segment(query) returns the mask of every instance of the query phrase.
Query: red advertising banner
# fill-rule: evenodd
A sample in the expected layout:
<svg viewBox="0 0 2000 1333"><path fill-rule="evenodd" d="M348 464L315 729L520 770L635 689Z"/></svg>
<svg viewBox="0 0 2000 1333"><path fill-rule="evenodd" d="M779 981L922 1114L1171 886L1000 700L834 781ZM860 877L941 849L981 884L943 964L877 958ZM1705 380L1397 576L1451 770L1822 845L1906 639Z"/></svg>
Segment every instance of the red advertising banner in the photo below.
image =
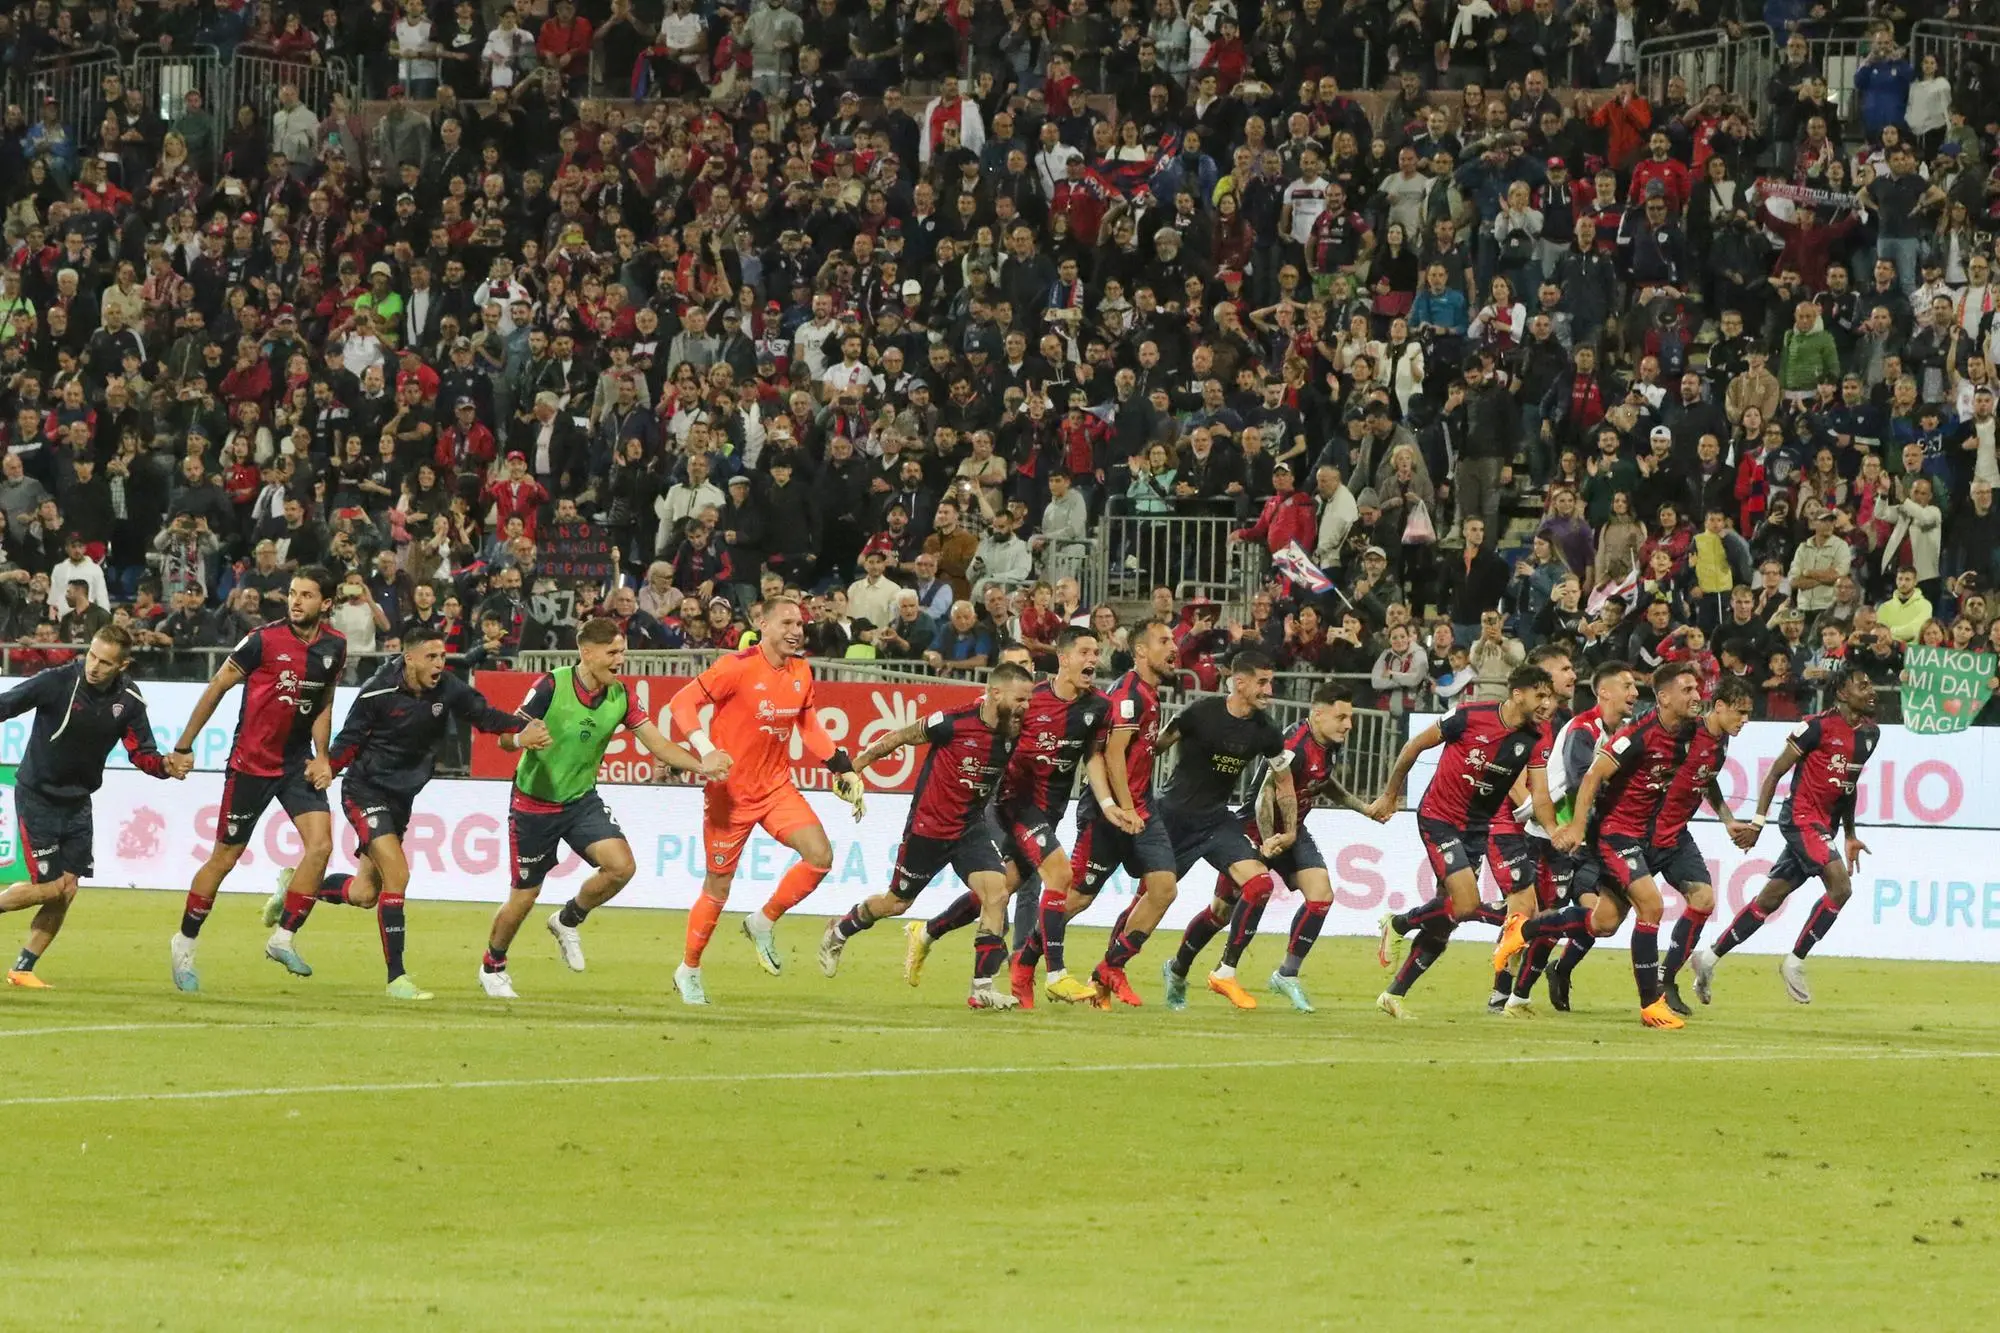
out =
<svg viewBox="0 0 2000 1333"><path fill-rule="evenodd" d="M821 722L835 742L856 754L885 735L909 725L929 713L971 706L982 696L979 686L946 682L875 682L817 681L812 690ZM665 735L685 745L686 739L673 725L669 710L672 698L691 678L672 676L629 676L621 678ZM621 733L613 741L600 768L600 780L609 783L643 783L655 780L657 764L628 733ZM909 793L920 770L926 747L914 747L882 760L867 773L870 790ZM493 706L509 712L518 706L540 676L532 672L480 671L476 684ZM500 749L494 737L474 734L469 771L474 778L511 779L517 757ZM797 737L792 741L793 778L801 789L830 789L832 775L806 755Z"/></svg>

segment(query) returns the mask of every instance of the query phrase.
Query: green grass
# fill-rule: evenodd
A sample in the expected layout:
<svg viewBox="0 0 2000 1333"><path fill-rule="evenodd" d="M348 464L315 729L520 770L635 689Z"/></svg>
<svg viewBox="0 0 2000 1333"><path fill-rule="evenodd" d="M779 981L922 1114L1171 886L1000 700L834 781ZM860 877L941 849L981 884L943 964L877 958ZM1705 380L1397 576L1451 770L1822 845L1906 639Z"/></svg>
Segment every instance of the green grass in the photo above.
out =
<svg viewBox="0 0 2000 1333"><path fill-rule="evenodd" d="M590 972L564 973L535 918L516 950L517 1005L488 1003L472 985L485 908L413 904L412 966L441 998L421 1007L386 1001L371 920L323 906L300 941L319 974L298 982L262 960L255 899L228 896L204 935L200 997L170 991L165 952L179 897L88 890L43 969L55 992L0 991L0 1115L9 1132L0 1328L467 1329L1472 1328L1992 1328L2000 1168L1994 1113L2000 1049L2000 970L1968 966L1815 962L1816 1005L1790 1005L1767 958L1734 958L1686 1033L1646 1033L1635 1022L1626 956L1602 951L1577 974L1578 1012L1521 1026L1484 1016L1484 948L1453 950L1415 994L1419 1022L1396 1025L1369 1007L1381 977L1362 941L1323 943L1307 970L1321 1013L1234 1012L1204 991L1178 1016L1158 1006L1157 947L1133 973L1149 1003L1137 1012L968 1013L961 1004L970 939L941 946L919 991L899 981L900 933L887 926L855 941L834 983L812 964L818 919L781 926L791 971L765 978L729 918L710 953L711 1012L687 1012L669 997L681 915L607 909L586 927ZM1265 939L1245 970L1261 979L1279 948ZM1077 931L1076 957L1095 958L1102 933Z"/></svg>

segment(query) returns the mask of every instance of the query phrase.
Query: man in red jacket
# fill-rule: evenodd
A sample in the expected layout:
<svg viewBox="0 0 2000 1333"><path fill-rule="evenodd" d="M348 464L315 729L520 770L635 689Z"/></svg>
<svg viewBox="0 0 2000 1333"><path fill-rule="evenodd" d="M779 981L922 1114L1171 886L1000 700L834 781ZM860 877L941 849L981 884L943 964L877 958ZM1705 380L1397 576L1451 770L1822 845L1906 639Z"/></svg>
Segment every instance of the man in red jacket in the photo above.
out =
<svg viewBox="0 0 2000 1333"><path fill-rule="evenodd" d="M1642 206L1647 184L1656 180L1662 182L1669 215L1676 218L1683 214L1691 196L1691 179L1687 166L1671 156L1671 141L1665 131L1656 129L1651 133L1649 141L1649 156L1634 167L1627 198L1636 206Z"/></svg>
<svg viewBox="0 0 2000 1333"><path fill-rule="evenodd" d="M544 21L537 35L536 45L540 59L558 71L572 95L581 96L588 91L588 77L594 31L590 21L577 15L574 0L558 0L553 15Z"/></svg>
<svg viewBox="0 0 2000 1333"><path fill-rule="evenodd" d="M476 419L476 403L470 398L459 398L454 405L454 423L440 435L435 460L440 476L448 478L461 474L484 475L496 452L496 441L491 431Z"/></svg>
<svg viewBox="0 0 2000 1333"><path fill-rule="evenodd" d="M1646 133L1652 125L1652 109L1646 99L1637 94L1635 77L1628 69L1618 75L1616 88L1589 116L1591 123L1607 134L1607 156L1612 167L1620 173L1628 172L1641 157ZM1586 99L1580 95L1577 101L1582 102Z"/></svg>
<svg viewBox="0 0 2000 1333"><path fill-rule="evenodd" d="M1272 477L1275 494L1266 500L1255 523L1251 527L1233 530L1231 540L1240 541L1262 540L1269 552L1276 553L1295 541L1306 551L1313 550L1317 533L1317 518L1312 497L1296 489L1291 466L1280 460L1274 467Z"/></svg>
<svg viewBox="0 0 2000 1333"><path fill-rule="evenodd" d="M549 492L529 474L527 456L518 450L507 454L508 478L488 485L482 493L482 502L497 507L495 527L504 532L509 519L518 516L523 520L523 535L535 539L538 513L541 506L549 502Z"/></svg>

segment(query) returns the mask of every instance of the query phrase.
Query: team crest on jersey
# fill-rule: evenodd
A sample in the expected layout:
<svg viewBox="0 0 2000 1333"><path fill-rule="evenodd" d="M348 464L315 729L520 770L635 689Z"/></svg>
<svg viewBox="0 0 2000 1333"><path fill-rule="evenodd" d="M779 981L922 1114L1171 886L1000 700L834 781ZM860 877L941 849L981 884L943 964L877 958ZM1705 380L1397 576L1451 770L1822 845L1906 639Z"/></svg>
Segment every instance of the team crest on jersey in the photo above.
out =
<svg viewBox="0 0 2000 1333"><path fill-rule="evenodd" d="M443 710L443 706L441 702L433 702L431 705L431 710L434 717L441 716Z"/></svg>
<svg viewBox="0 0 2000 1333"><path fill-rule="evenodd" d="M114 719L122 718L125 707L121 702L113 705L111 712Z"/></svg>

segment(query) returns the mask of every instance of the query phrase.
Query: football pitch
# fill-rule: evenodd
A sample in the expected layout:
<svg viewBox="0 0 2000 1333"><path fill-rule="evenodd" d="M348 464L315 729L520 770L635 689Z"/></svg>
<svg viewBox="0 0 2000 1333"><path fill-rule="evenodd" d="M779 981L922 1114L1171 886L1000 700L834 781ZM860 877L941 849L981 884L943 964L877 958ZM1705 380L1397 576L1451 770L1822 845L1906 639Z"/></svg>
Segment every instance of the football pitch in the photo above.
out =
<svg viewBox="0 0 2000 1333"><path fill-rule="evenodd" d="M1150 1329L1740 1327L1881 1329L1994 1327L2000 1228L2000 969L1816 959L1810 1009L1786 1000L1770 957L1737 956L1718 974L1717 1001L1677 1034L1640 1029L1626 954L1602 949L1577 972L1576 1012L1522 1024L1485 1015L1486 946L1455 947L1412 996L1417 1021L1397 1025L1371 1008L1382 981L1370 942L1325 940L1306 969L1320 1013L1296 1015L1274 997L1247 1014L1198 989L1181 1015L1159 1005L1162 937L1134 965L1144 1009L971 1013L963 1005L970 933L940 945L918 990L900 980L901 933L891 924L855 939L834 982L812 960L821 917L781 924L788 974L765 977L729 916L708 955L709 1012L671 998L682 914L606 908L585 927L589 972L564 972L537 916L513 951L518 1003L488 1002L475 987L487 908L411 903L411 969L440 998L422 1006L385 1000L372 918L322 906L299 942L318 974L299 981L263 960L255 897L225 895L203 936L199 997L171 991L165 954L180 896L86 889L42 971L55 991L0 990L0 1110L10 1139L0 1327L44 1329L950 1329L1048 1326ZM1259 991L1281 948L1282 924L1245 961ZM1095 960L1103 932L1075 930L1072 959ZM10 955L25 917L1 919Z"/></svg>

